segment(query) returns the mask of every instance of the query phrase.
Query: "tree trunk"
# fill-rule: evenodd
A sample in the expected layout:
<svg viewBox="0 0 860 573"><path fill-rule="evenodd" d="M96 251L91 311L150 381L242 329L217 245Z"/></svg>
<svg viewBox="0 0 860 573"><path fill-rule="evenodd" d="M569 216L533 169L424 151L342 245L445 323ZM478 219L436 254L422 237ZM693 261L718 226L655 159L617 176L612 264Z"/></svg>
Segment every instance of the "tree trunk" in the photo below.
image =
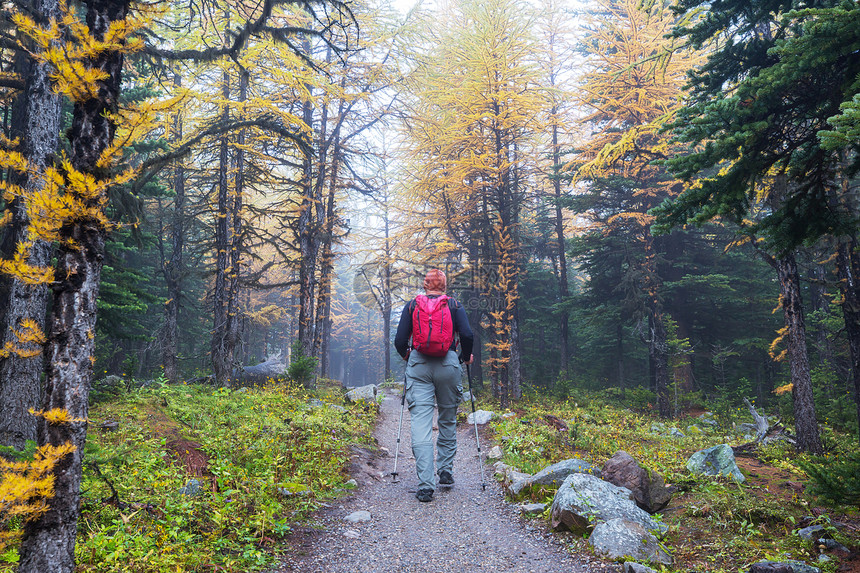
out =
<svg viewBox="0 0 860 573"><path fill-rule="evenodd" d="M561 302L566 301L569 297L565 244L563 210L561 204L561 181L559 175L562 166L560 156L560 147L558 141L558 125L554 122L552 126L553 185L555 201L555 227L559 273L558 277L559 295ZM560 353L559 372L566 372L569 367L569 318L567 312L563 310L559 320L560 340L559 345ZM557 107L552 110L553 117L557 116Z"/></svg>
<svg viewBox="0 0 860 573"><path fill-rule="evenodd" d="M216 263L215 282L213 292L213 332L211 348L211 356L216 385L228 387L230 376L230 359L226 354L228 279L230 252L229 234L230 230L229 173L229 137L225 135L220 139L217 208L215 226L215 245ZM227 103L230 96L229 73L223 72L222 96ZM229 105L225 103L222 112L222 121L226 124L229 120Z"/></svg>
<svg viewBox="0 0 860 573"><path fill-rule="evenodd" d="M171 238L170 253L163 267L168 299L165 305L165 315L164 338L162 342L162 361L165 377L171 382L177 382L179 377L178 368L178 322L184 270L183 266L185 225L185 173L183 159L178 159L175 164L173 172L173 184L174 196L171 229ZM182 138L182 114L178 111L174 118L172 140L177 144ZM174 73L174 86L179 87L182 79L177 69Z"/></svg>
<svg viewBox="0 0 860 573"><path fill-rule="evenodd" d="M790 254L774 261L780 283L781 299L787 331L785 337L793 387L794 411L798 448L811 453L819 454L823 452L816 416L810 374L800 287L800 279L794 255Z"/></svg>
<svg viewBox="0 0 860 573"><path fill-rule="evenodd" d="M9 175L11 182L20 186L26 195L32 195L42 187L42 173L56 151L60 126L60 98L50 90L50 66L33 61L22 54L22 73L26 83L16 108L22 117L13 118L18 128L12 135L21 138L21 149L30 166L30 173ZM37 420L28 412L39 407L41 395L40 379L43 368L43 354L38 347L22 349L38 353L34 356L23 357L13 353L0 360L0 444L23 450L27 440L37 440ZM23 321L32 321L44 332L48 297L47 285L30 286L17 279L4 275L0 280L0 307L2 311L0 338L0 348L15 342L15 331L21 329ZM11 202L12 220L3 236L2 257L10 258L27 237L29 222L25 204L19 200ZM34 0L28 8L38 24L44 24L60 16L58 0ZM33 243L28 260L34 266L47 267L51 264L52 246L44 241L38 240Z"/></svg>
<svg viewBox="0 0 860 573"><path fill-rule="evenodd" d="M661 418L671 418L672 410L669 389L669 361L667 335L667 330L665 324L665 317L656 305L650 309L650 316L651 330L649 344L649 356L653 366L655 389L657 396L658 411Z"/></svg>
<svg viewBox="0 0 860 573"><path fill-rule="evenodd" d="M77 449L60 461L53 471L55 495L48 501L48 512L25 526L18 571L22 573L71 573L74 569L74 552L79 506L80 484L87 423L89 390L91 382L97 298L104 255L106 230L99 219L88 217L70 220L60 230L60 243L54 283L50 333L48 342L44 410L64 409L72 421L49 424L43 417L38 420L39 444L60 445L71 442ZM100 51L90 64L105 73L105 80L100 81L97 97L74 105L73 121L69 134L72 166L79 171L100 178L103 172L97 166L98 159L114 138L115 126L111 119L117 113L124 53L120 49ZM89 31L99 41L103 40L111 25L124 19L128 11L128 1L106 0L83 1ZM99 208L98 199L79 197L90 208Z"/></svg>
<svg viewBox="0 0 860 573"><path fill-rule="evenodd" d="M842 308L846 332L849 344L851 367L852 387L857 413L858 420L860 420L860 284L857 279L860 274L860 261L857 254L857 241L853 237L848 240L842 241L838 244L837 266L840 288L843 299ZM860 440L860 432L857 436Z"/></svg>
<svg viewBox="0 0 860 573"><path fill-rule="evenodd" d="M301 343L303 353L307 356L313 356L314 344L314 310L315 276L318 248L315 211L319 208L314 195L314 157L312 152L308 151L303 159L301 184L302 200L298 218L299 270L299 307L298 338ZM303 121L311 130L313 126L313 108L311 100L303 102ZM303 42L303 49L309 56L311 52L310 41L306 39ZM309 147L313 147L313 138L310 138ZM312 86L306 86L310 92Z"/></svg>

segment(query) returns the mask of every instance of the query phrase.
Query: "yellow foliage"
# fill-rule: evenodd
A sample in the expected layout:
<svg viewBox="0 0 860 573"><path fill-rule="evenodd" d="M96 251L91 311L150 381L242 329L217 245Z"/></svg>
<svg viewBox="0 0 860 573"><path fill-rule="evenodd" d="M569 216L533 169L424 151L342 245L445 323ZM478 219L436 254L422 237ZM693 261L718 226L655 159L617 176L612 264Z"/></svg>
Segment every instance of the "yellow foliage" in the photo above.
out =
<svg viewBox="0 0 860 573"><path fill-rule="evenodd" d="M14 340L7 341L2 349L0 349L0 356L7 357L14 354L22 358L28 358L40 355L42 351L42 346L46 341L46 337L37 323L30 318L22 320L20 329L14 331Z"/></svg>
<svg viewBox="0 0 860 573"><path fill-rule="evenodd" d="M786 349L778 354L776 352L779 345L784 339L788 331L788 327L786 326L777 331L777 337L772 342L769 348L769 354L773 360L778 362L783 360L787 353Z"/></svg>
<svg viewBox="0 0 860 573"><path fill-rule="evenodd" d="M39 411L31 410L30 413L36 416L44 418L49 424L76 423L82 423L88 421L84 418L74 418L69 414L67 410L60 408L55 408L48 411Z"/></svg>
<svg viewBox="0 0 860 573"><path fill-rule="evenodd" d="M793 391L793 385L792 383L788 383L773 390L773 393L777 395L781 395L787 393L789 393Z"/></svg>
<svg viewBox="0 0 860 573"><path fill-rule="evenodd" d="M19 518L28 521L37 518L47 510L47 502L54 493L54 478L52 471L59 460L75 451L75 446L69 443L57 447L50 445L40 447L32 461L18 462L9 462L0 456L0 552L4 551L9 545L17 540L19 533L10 531L8 525L13 518Z"/></svg>

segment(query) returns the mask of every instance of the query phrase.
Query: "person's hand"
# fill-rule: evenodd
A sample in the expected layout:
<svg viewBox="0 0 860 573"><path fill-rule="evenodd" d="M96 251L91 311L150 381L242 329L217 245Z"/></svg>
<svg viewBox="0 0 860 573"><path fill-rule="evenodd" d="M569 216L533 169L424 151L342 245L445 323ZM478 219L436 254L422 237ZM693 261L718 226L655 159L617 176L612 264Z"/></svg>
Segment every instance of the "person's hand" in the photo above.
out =
<svg viewBox="0 0 860 573"><path fill-rule="evenodd" d="M470 354L469 360L465 361L465 364L471 365L473 363L474 355L472 354Z"/></svg>

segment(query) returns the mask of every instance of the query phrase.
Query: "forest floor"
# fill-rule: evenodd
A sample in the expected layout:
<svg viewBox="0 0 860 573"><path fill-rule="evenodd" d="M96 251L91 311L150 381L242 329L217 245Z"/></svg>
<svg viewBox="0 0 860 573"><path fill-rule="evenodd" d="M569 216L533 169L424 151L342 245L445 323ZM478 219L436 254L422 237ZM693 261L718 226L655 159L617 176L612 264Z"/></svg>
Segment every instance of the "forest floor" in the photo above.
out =
<svg viewBox="0 0 860 573"><path fill-rule="evenodd" d="M603 572L622 570L620 565L602 560L586 552L572 554L569 549L572 534L551 532L545 520L528 520L521 518L518 506L505 500L503 489L492 476L492 468L485 468L486 490L482 490L478 469L474 427L463 423L458 425L458 450L454 468L455 485L451 488L437 488L433 502L423 503L416 501L417 478L410 448L409 411L405 410L398 466L399 480L393 483L391 478L401 402L396 396L382 400L379 422L373 434L379 445L391 452L354 449L352 474L359 484L349 497L339 500L318 513L315 520L288 536L287 558L274 572L339 573L437 573L459 571L525 572L576 571ZM370 512L371 520L359 523L346 522L345 517L360 509Z"/></svg>

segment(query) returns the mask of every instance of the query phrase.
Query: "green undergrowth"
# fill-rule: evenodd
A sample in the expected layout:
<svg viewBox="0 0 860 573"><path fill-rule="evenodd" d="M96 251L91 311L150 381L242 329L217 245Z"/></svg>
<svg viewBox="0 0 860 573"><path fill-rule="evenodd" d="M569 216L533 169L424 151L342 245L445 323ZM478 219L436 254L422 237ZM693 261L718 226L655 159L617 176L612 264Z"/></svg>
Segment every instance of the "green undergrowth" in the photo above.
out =
<svg viewBox="0 0 860 573"><path fill-rule="evenodd" d="M260 570L276 561L279 541L293 525L348 488L349 445L367 443L377 410L376 404L344 404L341 390L330 386L311 394L301 389L275 384L236 391L199 386L166 385L127 394L91 408L82 491L82 512L76 550L77 571L100 572L220 571L231 572ZM0 557L0 570L11 571L16 557L13 550ZM98 426L109 419L119 423L115 431L100 430Z"/></svg>
<svg viewBox="0 0 860 573"><path fill-rule="evenodd" d="M831 516L857 524L857 507L849 504L826 505L827 499L810 494L821 488L805 487L811 480L804 470L815 464L825 469L837 459L857 460L845 452L856 451L856 438L824 427L822 436L830 451L823 459L797 454L790 445L778 442L761 448L747 470L743 460L738 460L748 480L743 486L727 480L690 475L685 465L693 452L725 442L735 447L751 440L739 424L753 421L746 408L733 408L717 416L704 416L715 421L707 424L698 416L686 415L664 421L601 395L580 393L562 400L532 395L515 404L516 415L496 418L492 423L496 443L502 446L503 462L527 473L534 473L550 464L575 456L599 467L618 450L625 450L650 470L658 473L677 490L671 505L658 517L670 528L664 542L675 555L674 571L711 571L716 572L746 570L750 563L763 559L798 559L813 563L824 571L836 571L838 558L824 565L817 563L818 548L800 539L795 532L802 524L829 523ZM556 487L534 486L523 491L518 500L551 503ZM850 527L833 534L844 544L855 548L860 540L847 537ZM669 434L674 427L685 435L677 438ZM584 540L577 540L580 550L589 548ZM548 509L539 519L548 518Z"/></svg>

